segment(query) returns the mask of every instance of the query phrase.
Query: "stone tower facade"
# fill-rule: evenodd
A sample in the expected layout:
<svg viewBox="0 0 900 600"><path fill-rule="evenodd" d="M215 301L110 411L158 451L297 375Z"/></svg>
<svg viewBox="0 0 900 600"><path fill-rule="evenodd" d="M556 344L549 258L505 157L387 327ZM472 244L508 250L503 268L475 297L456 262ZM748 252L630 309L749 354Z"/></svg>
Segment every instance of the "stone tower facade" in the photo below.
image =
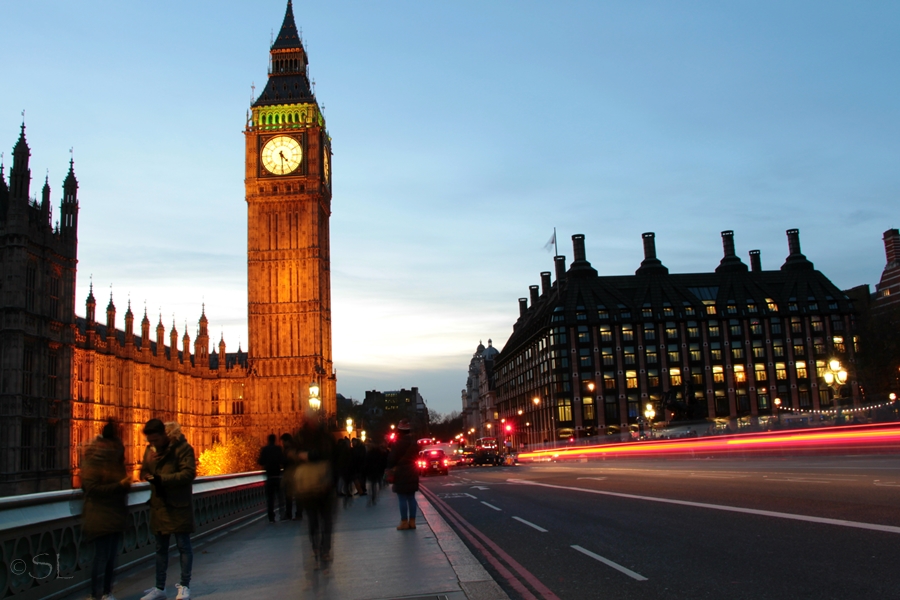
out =
<svg viewBox="0 0 900 600"><path fill-rule="evenodd" d="M307 56L295 24L292 6L289 0L282 27L270 50L268 83L252 106L245 131L246 149L245 186L248 215L248 308L250 389L257 424L268 432L272 423L299 418L308 404L310 383L319 384L323 414L336 413L336 381L333 369L331 338L330 257L329 225L331 210L331 148L323 114L312 91L309 78Z"/></svg>
<svg viewBox="0 0 900 600"><path fill-rule="evenodd" d="M17 482L23 480L35 481L35 488L66 487L70 478L69 466L71 370L75 332L74 296L77 256L78 184L71 159L64 183L59 217L54 225L49 180L45 180L39 200L31 196L30 152L23 122L19 138L13 149L13 162L8 186L0 165L0 320L0 440L0 489L18 489Z"/></svg>

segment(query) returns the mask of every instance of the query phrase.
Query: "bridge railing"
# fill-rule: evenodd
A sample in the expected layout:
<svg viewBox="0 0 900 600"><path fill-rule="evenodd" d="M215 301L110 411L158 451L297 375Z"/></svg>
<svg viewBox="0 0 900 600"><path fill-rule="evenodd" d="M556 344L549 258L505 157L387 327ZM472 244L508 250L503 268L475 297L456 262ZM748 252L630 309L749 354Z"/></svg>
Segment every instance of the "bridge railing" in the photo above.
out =
<svg viewBox="0 0 900 600"><path fill-rule="evenodd" d="M93 545L82 532L82 492L78 489L0 498L0 599L32 600L60 598L84 586L89 579L93 555ZM195 537L203 536L265 510L264 475L260 472L247 473L197 478L193 486L193 501L196 530ZM149 499L149 483L141 482L132 486L128 496L129 516L118 560L119 570L125 569L155 554L155 537L150 530Z"/></svg>

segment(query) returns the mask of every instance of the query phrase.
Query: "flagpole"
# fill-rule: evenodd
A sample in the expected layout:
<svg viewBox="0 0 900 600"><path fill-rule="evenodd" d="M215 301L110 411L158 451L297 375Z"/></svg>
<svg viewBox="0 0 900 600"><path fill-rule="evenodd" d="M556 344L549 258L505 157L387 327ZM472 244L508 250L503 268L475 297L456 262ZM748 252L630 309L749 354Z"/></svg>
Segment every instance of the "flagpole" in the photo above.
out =
<svg viewBox="0 0 900 600"><path fill-rule="evenodd" d="M554 244L555 256L559 255L558 249L558 245L556 233L556 229L554 226L554 236L553 234Z"/></svg>

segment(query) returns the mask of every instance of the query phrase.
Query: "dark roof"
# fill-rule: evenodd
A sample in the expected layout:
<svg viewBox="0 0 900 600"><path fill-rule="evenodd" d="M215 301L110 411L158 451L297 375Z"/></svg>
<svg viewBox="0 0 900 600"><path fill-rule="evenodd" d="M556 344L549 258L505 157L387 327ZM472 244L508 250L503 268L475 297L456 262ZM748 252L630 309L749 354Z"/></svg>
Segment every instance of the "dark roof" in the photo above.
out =
<svg viewBox="0 0 900 600"><path fill-rule="evenodd" d="M272 49L288 49L301 47L301 40L295 22L293 13L291 0L288 0L286 11L282 26L277 37L272 45Z"/></svg>
<svg viewBox="0 0 900 600"><path fill-rule="evenodd" d="M291 74L271 74L263 91L253 105L254 107L283 104L306 103L304 102L316 103L305 74L293 73Z"/></svg>
<svg viewBox="0 0 900 600"><path fill-rule="evenodd" d="M291 3L289 0L281 30L271 47L272 55L272 66L267 83L261 94L253 104L254 107L284 104L315 102L306 71L306 55L295 22Z"/></svg>
<svg viewBox="0 0 900 600"><path fill-rule="evenodd" d="M716 273L670 274L660 272L630 276L598 276L594 270L573 264L572 268L520 316L497 362L502 362L554 326L590 325L603 323L644 322L714 319L726 320L741 317L786 317L827 313L849 313L854 309L847 296L804 258L799 260L795 259L776 271L749 271L738 268L722 270ZM718 308L716 316L706 314L703 300L713 300ZM778 306L777 314L767 310L767 299L772 299ZM755 303L758 313L748 314L746 306ZM688 316L685 312L685 305L693 306L695 315ZM607 310L609 317L608 321L600 318L599 310ZM728 305L736 306L737 314L727 314ZM644 306L653 312L651 317L643 317ZM806 268L796 268L795 264L805 262ZM672 315L667 317L663 311L672 308ZM796 311L788 310L792 304L796 304Z"/></svg>

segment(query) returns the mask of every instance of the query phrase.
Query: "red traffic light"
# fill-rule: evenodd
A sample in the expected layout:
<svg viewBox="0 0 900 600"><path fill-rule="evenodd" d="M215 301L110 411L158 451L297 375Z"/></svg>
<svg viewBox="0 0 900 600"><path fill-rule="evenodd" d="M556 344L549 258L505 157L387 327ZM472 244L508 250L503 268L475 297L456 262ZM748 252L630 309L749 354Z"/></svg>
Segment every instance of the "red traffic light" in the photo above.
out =
<svg viewBox="0 0 900 600"><path fill-rule="evenodd" d="M508 424L507 424L505 428L507 433L512 431L512 426Z"/></svg>

